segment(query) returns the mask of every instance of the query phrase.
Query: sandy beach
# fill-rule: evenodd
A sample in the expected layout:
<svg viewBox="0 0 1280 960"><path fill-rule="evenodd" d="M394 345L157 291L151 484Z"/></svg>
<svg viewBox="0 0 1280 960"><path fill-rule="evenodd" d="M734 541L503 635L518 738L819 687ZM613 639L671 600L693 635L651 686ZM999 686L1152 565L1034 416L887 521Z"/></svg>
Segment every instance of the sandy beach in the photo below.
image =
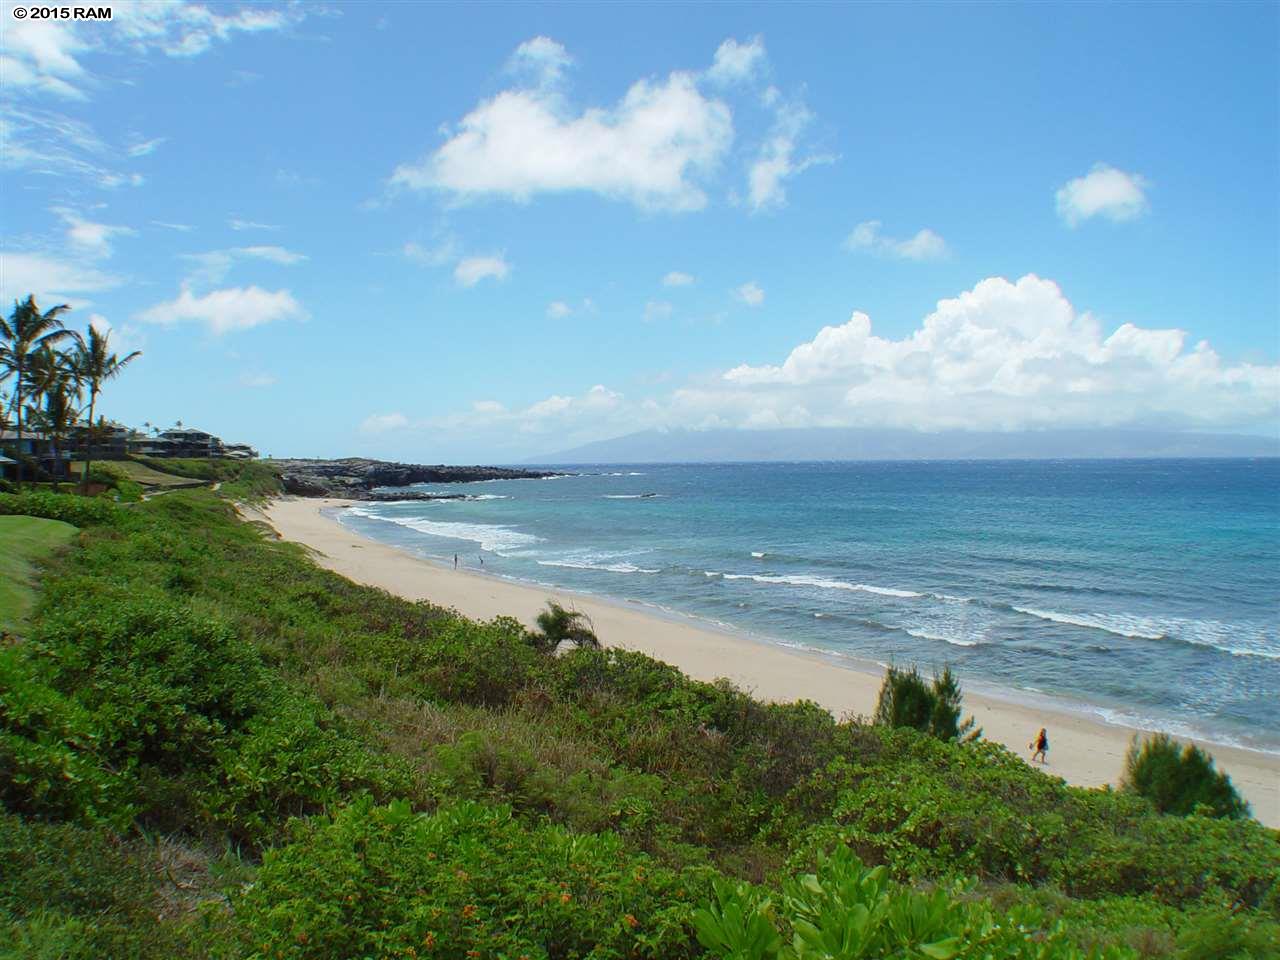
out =
<svg viewBox="0 0 1280 960"><path fill-rule="evenodd" d="M884 671L873 663L862 668L707 627L692 618L668 617L644 605L619 602L447 568L359 536L322 512L349 505L350 500L281 498L272 502L260 515L285 539L309 546L320 564L348 578L414 600L424 599L481 620L508 614L530 625L550 598L588 614L603 644L642 652L676 666L694 678L708 681L723 677L760 698L780 702L809 698L836 714L872 714ZM1117 783L1133 730L1070 712L965 691L965 707L990 738L1026 758L1028 742L1042 725L1048 729L1051 745L1046 771L1082 787ZM1280 829L1280 757L1223 745L1203 743L1265 825Z"/></svg>

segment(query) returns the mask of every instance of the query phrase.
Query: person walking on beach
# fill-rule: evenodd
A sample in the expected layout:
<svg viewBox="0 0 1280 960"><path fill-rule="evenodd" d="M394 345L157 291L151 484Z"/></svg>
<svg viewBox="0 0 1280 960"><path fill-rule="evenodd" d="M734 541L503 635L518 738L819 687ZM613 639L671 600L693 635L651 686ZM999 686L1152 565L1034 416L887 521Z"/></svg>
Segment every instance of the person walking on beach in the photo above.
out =
<svg viewBox="0 0 1280 960"><path fill-rule="evenodd" d="M1035 739L1028 745L1034 748L1031 759L1034 763L1038 756L1041 763L1047 764L1047 752L1049 745L1046 728L1041 728Z"/></svg>
<svg viewBox="0 0 1280 960"><path fill-rule="evenodd" d="M458 555L455 553L453 560L454 562L454 569L457 570L459 561Z"/></svg>

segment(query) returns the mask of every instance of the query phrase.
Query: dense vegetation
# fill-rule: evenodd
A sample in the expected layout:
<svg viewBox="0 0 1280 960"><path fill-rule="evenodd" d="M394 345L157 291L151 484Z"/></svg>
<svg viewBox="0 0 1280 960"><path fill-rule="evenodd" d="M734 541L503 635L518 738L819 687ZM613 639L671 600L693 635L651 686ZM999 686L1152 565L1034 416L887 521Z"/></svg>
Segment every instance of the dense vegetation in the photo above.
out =
<svg viewBox="0 0 1280 960"><path fill-rule="evenodd" d="M941 739L913 729L837 721L814 704L765 705L723 683L701 684L640 654L568 644L549 656L547 639L503 618L485 624L354 584L315 566L303 551L238 518L229 500L270 489L270 470L247 464L218 492L185 489L129 506L44 494L0 498L0 512L56 517L81 527L80 540L45 569L42 598L24 638L0 645L0 954L47 957L1042 957L1268 957L1280 935L1280 834L1249 820L1164 816L1138 794L1070 788L994 744Z"/></svg>
<svg viewBox="0 0 1280 960"><path fill-rule="evenodd" d="M1135 737L1127 754L1124 788L1148 798L1161 813L1185 815L1197 812L1210 816L1237 818L1250 816L1250 808L1237 793L1226 774L1215 770L1212 758L1194 744L1181 745L1163 733L1144 738Z"/></svg>

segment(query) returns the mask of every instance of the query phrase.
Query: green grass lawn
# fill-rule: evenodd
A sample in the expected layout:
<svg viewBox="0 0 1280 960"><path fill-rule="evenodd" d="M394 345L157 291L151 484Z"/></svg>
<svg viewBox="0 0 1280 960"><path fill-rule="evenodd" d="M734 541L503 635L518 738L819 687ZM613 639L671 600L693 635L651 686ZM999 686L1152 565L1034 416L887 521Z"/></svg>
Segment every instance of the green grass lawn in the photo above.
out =
<svg viewBox="0 0 1280 960"><path fill-rule="evenodd" d="M163 472L145 464L129 460L127 461L95 461L92 469L128 479L144 487L181 487L193 485L193 478ZM72 473L75 478L79 477L83 464L78 461L72 464Z"/></svg>
<svg viewBox="0 0 1280 960"><path fill-rule="evenodd" d="M0 516L0 631L18 631L24 626L26 617L35 603L34 564L71 541L77 532L76 527L60 521L21 516Z"/></svg>

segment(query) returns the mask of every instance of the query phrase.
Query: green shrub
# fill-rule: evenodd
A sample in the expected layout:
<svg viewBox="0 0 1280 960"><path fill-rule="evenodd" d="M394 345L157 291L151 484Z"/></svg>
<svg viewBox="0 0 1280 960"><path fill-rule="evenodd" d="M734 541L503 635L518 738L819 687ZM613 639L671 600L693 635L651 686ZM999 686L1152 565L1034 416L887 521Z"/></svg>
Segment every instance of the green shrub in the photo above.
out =
<svg viewBox="0 0 1280 960"><path fill-rule="evenodd" d="M72 494L59 494L43 491L34 491L15 494L0 493L0 515L17 515L39 517L63 521L78 527L111 525L117 521L120 511L112 502L101 498L80 496Z"/></svg>
<svg viewBox="0 0 1280 960"><path fill-rule="evenodd" d="M32 634L32 647L45 663L53 686L76 697L88 710L98 731L102 755L119 768L142 762L176 771L199 764L229 731L235 730L256 711L268 685L259 655L223 623L147 591L100 589L75 578L51 585L46 591L41 619Z"/></svg>
<svg viewBox="0 0 1280 960"><path fill-rule="evenodd" d="M49 686L23 647L0 648L0 803L5 809L43 818L96 820L109 819L122 825L131 817L122 780L101 766L97 754L100 739L89 711L75 700Z"/></svg>
<svg viewBox="0 0 1280 960"><path fill-rule="evenodd" d="M1133 951L1115 947L1087 954L1077 948L1060 928L1044 929L1042 916L1023 907L1003 916L986 902L963 899L964 887L920 892L892 883L883 867L866 869L848 849L820 859L816 873L787 879L779 895L771 896L747 884L719 881L714 884L715 897L696 912L693 920L699 941L713 956L733 960L850 960L894 957L939 960L973 957L1037 960L1082 960L1088 956L1118 960L1137 957Z"/></svg>
<svg viewBox="0 0 1280 960"><path fill-rule="evenodd" d="M1157 733L1144 739L1135 734L1126 757L1123 789L1136 793L1150 800L1159 812L1185 816L1202 810L1213 816L1237 819L1250 816L1249 806L1237 793L1226 774L1215 770L1212 757L1193 744L1182 745L1165 734Z"/></svg>
<svg viewBox="0 0 1280 960"><path fill-rule="evenodd" d="M372 751L345 729L345 725L316 702L295 693L281 693L247 724L243 736L220 748L213 780L203 797L209 815L237 839L259 846L271 839L289 818L318 814L355 795L368 792L380 800L415 794L415 784L408 766L392 758Z"/></svg>
<svg viewBox="0 0 1280 960"><path fill-rule="evenodd" d="M153 958L165 960L188 953L179 928L165 917L166 906L157 892L154 862L145 845L126 842L107 829L66 824L55 825L29 822L0 812L0 946L0 957L98 960L102 958Z"/></svg>
<svg viewBox="0 0 1280 960"><path fill-rule="evenodd" d="M404 802L379 807L362 800L330 817L304 824L294 844L268 852L254 884L233 903L254 957L326 958L375 956L510 957L635 957L678 958L698 955L686 926L692 904L704 890L700 874L677 874L630 852L613 835L574 835L554 826L527 830L511 817L509 808L465 802L446 807L431 816L413 814Z"/></svg>
<svg viewBox="0 0 1280 960"><path fill-rule="evenodd" d="M1280 952L1280 925L1262 918L1216 910L1195 915L1177 936L1173 956L1177 960L1273 960Z"/></svg>

